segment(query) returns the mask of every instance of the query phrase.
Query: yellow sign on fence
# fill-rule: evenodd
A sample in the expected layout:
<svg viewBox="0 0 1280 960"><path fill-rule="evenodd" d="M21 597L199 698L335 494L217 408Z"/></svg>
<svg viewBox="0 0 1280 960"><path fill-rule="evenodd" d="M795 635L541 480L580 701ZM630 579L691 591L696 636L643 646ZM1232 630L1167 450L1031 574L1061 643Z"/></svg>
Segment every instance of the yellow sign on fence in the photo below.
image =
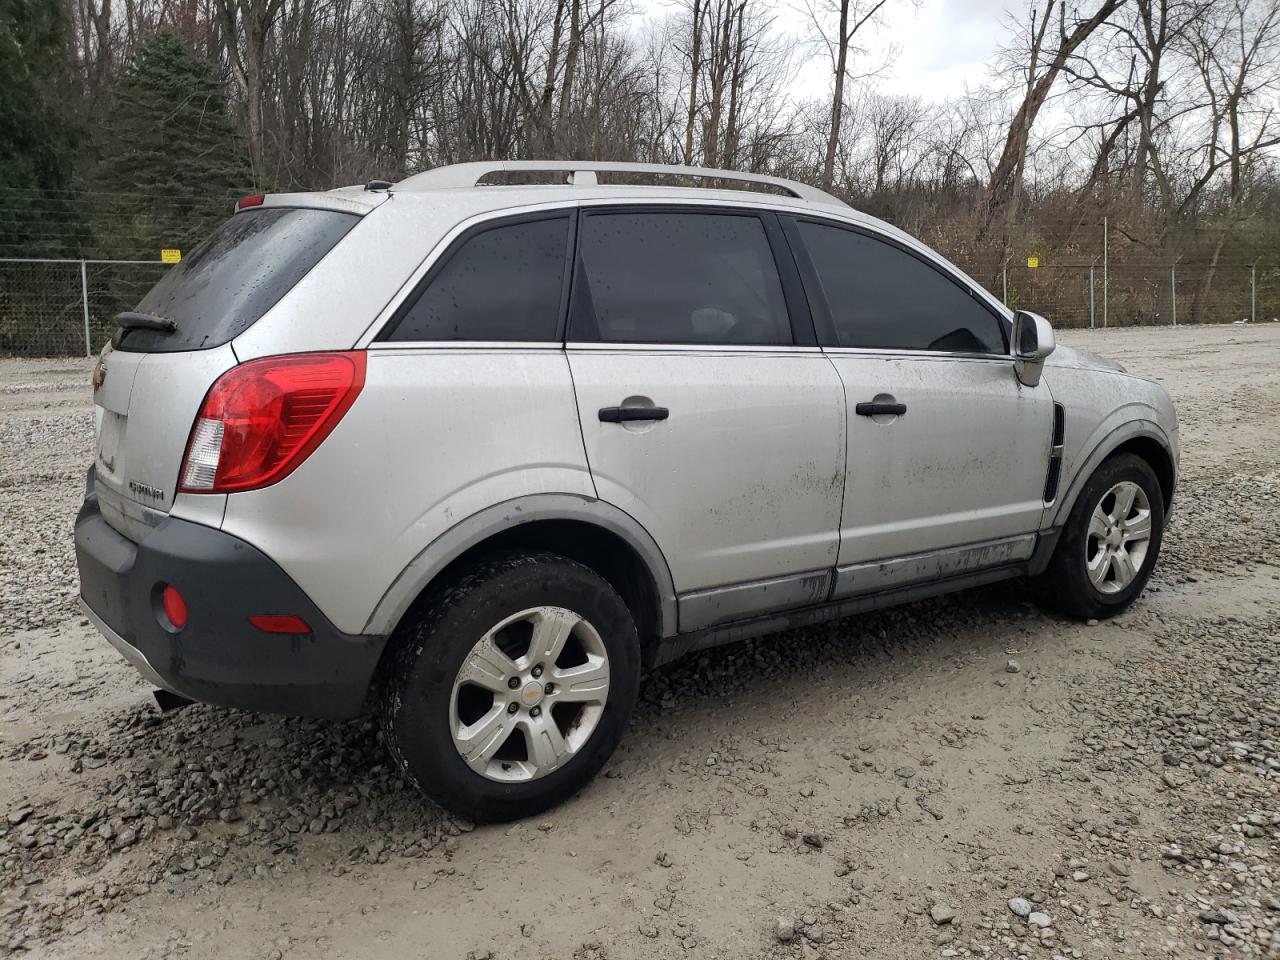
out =
<svg viewBox="0 0 1280 960"><path fill-rule="evenodd" d="M1040 262L1038 256L1032 256L1027 258L1027 267L1033 269L1038 268Z"/></svg>
<svg viewBox="0 0 1280 960"><path fill-rule="evenodd" d="M167 248L161 250L161 262L168 264L175 264L181 262L181 249Z"/></svg>

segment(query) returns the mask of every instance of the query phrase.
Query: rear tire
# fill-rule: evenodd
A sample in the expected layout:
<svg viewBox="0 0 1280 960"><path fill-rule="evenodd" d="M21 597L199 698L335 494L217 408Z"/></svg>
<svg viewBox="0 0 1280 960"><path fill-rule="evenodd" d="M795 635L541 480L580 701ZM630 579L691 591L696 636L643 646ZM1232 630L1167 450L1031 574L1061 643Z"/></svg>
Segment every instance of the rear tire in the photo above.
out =
<svg viewBox="0 0 1280 960"><path fill-rule="evenodd" d="M421 791L451 812L478 822L499 822L535 815L563 801L586 784L606 762L622 736L638 695L641 647L629 609L610 584L586 566L557 554L525 552L489 557L440 590L398 632L394 657L382 687L380 713L384 737L396 762Z"/></svg>
<svg viewBox="0 0 1280 960"><path fill-rule="evenodd" d="M1047 606L1080 619L1105 619L1126 609L1143 590L1154 568L1161 547L1165 518L1161 487L1149 463L1133 454L1121 454L1105 460L1087 481L1071 511L1047 570L1033 582L1039 597Z"/></svg>

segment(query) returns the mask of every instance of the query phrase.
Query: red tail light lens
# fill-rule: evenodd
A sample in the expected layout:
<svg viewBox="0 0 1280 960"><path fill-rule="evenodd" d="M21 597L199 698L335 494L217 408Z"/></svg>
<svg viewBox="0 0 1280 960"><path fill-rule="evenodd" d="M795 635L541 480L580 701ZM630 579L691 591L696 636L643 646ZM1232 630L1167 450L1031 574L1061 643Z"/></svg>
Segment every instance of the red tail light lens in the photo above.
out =
<svg viewBox="0 0 1280 960"><path fill-rule="evenodd" d="M238 212L244 209L261 206L265 199L265 195L250 195L242 198L235 204L234 212Z"/></svg>
<svg viewBox="0 0 1280 960"><path fill-rule="evenodd" d="M179 491L195 493L224 493L261 488L285 478L319 446L354 402L364 384L366 353L356 351L340 353L294 354L251 361L225 372L210 389L194 423L180 474Z"/></svg>

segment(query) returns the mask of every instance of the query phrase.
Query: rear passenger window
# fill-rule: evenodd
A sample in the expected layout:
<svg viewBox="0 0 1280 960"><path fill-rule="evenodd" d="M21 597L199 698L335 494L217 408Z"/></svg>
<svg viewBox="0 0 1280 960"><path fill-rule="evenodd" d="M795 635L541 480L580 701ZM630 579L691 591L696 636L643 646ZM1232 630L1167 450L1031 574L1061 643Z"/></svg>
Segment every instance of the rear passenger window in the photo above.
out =
<svg viewBox="0 0 1280 960"><path fill-rule="evenodd" d="M846 347L1004 354L1006 349L999 318L966 289L938 269L896 246L858 232L811 222L799 222L798 227L822 285L832 317L838 346Z"/></svg>
<svg viewBox="0 0 1280 960"><path fill-rule="evenodd" d="M584 213L580 222L579 262L569 338L581 341L747 345L773 345L793 343L780 278L762 220L752 215L670 212Z"/></svg>
<svg viewBox="0 0 1280 960"><path fill-rule="evenodd" d="M446 255L444 262L430 273L426 285L386 339L393 341L556 341L561 306L569 220L566 216L496 226L470 236Z"/></svg>

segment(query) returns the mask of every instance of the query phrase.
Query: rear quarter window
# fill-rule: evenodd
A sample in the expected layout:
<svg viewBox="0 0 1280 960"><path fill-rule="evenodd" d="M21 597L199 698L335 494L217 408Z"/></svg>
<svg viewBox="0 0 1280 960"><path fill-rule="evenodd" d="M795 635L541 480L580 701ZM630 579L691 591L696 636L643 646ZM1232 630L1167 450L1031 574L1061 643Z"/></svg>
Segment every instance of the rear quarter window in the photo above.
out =
<svg viewBox="0 0 1280 960"><path fill-rule="evenodd" d="M442 257L382 339L403 342L442 341L472 341L549 342L557 340L569 235L569 216L558 215L486 226L467 235Z"/></svg>
<svg viewBox="0 0 1280 960"><path fill-rule="evenodd" d="M305 276L359 221L359 216L343 212L303 208L264 207L234 215L170 271L138 304L136 312L173 320L177 326L171 333L141 328L119 329L112 343L118 349L143 352L173 352L205 349L221 346L247 330Z"/></svg>

